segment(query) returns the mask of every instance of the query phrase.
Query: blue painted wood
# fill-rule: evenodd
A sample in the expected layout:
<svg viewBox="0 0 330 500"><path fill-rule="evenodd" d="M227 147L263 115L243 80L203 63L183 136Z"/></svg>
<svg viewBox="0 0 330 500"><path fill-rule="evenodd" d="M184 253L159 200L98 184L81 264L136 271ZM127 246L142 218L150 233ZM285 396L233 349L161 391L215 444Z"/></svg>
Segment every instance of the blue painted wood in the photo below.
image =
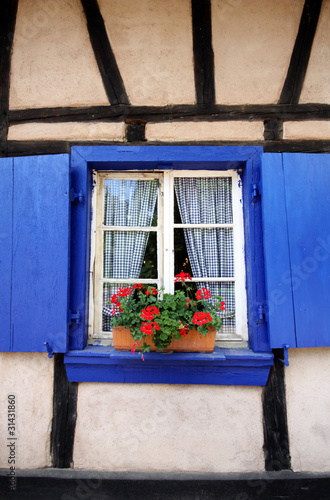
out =
<svg viewBox="0 0 330 500"><path fill-rule="evenodd" d="M149 383L226 385L266 385L270 369L273 363L273 356L270 352L257 354L248 349L222 349L216 348L212 354L174 353L170 354L156 353L146 353L144 362L137 353L133 354L129 352L117 352L111 347L99 347L93 346L81 351L73 351L67 354L64 359L69 381L84 382Z"/></svg>
<svg viewBox="0 0 330 500"><path fill-rule="evenodd" d="M70 306L73 312L79 311L81 316L81 320L79 324L72 322L69 330L69 349L82 349L87 345L88 322L89 273L90 257L91 208L92 184L91 170L83 157L78 152L74 151L71 158L71 181L72 189L77 193L81 192L83 197L83 202L74 201L72 205L71 210L71 273Z"/></svg>
<svg viewBox="0 0 330 500"><path fill-rule="evenodd" d="M330 345L329 311L330 295L330 156L319 154L283 154L285 189L287 212L293 298L297 343L297 347L313 347Z"/></svg>
<svg viewBox="0 0 330 500"><path fill-rule="evenodd" d="M269 345L266 325L264 319L259 319L258 306L265 302L265 287L262 234L261 205L260 195L252 200L253 186L260 186L260 172L261 154L255 154L252 158L248 159L242 175L243 187L244 232L245 242L246 280L249 345L255 352L266 351L270 349Z"/></svg>
<svg viewBox="0 0 330 500"><path fill-rule="evenodd" d="M5 350L47 352L45 344L47 341L52 352L66 352L68 344L68 299L69 277L69 225L70 205L69 182L70 178L69 155L43 156L14 158L13 233L12 300L11 307L11 338Z"/></svg>
<svg viewBox="0 0 330 500"><path fill-rule="evenodd" d="M292 347L296 346L291 283L291 270L288 239L287 218L282 154L270 153L263 155L262 160L261 191L263 227L263 238L265 265L265 273L267 304L266 315L268 327L270 344L272 348L281 348L285 345Z"/></svg>
<svg viewBox="0 0 330 500"><path fill-rule="evenodd" d="M0 274L1 278L0 295L0 351L6 351L10 350L10 344L11 338L10 334L11 314L11 286L12 264L12 237L13 183L13 159L9 158L0 158L0 212L1 216L0 221Z"/></svg>

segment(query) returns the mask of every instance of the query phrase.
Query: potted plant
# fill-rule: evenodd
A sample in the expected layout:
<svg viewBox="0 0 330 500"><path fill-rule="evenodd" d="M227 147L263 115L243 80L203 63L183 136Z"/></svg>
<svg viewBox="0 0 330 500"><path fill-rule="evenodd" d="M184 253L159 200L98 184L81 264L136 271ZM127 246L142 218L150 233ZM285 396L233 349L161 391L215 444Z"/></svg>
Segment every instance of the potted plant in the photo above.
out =
<svg viewBox="0 0 330 500"><path fill-rule="evenodd" d="M218 311L225 310L225 304L219 295L211 299L211 293L205 287L194 292L190 284L185 283L192 278L189 274L182 272L175 277L175 282L182 282L182 290L176 290L174 294L164 293L163 289L159 290L151 286L136 284L126 287L121 287L108 304L112 306L112 325L114 345L117 350L139 350L146 352L153 350L197 351L212 352L214 348L216 330L221 329L222 321Z"/></svg>

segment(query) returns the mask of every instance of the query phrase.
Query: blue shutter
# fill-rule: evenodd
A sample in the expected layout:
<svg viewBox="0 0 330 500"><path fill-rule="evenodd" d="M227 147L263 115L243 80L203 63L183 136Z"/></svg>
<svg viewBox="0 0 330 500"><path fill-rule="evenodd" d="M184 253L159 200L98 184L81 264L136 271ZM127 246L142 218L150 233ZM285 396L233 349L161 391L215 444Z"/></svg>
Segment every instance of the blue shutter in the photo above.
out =
<svg viewBox="0 0 330 500"><path fill-rule="evenodd" d="M262 199L266 286L268 309L268 326L271 347L313 347L330 345L329 311L330 289L330 155L312 154L265 154L262 167Z"/></svg>
<svg viewBox="0 0 330 500"><path fill-rule="evenodd" d="M70 174L69 155L55 155L50 156L26 157L0 160L1 174L1 194L0 198L1 210L1 246L0 271L2 277L0 331L0 347L1 351L41 352L46 351L46 342L52 352L66 352L68 343L68 302L69 280L69 227L70 205Z"/></svg>

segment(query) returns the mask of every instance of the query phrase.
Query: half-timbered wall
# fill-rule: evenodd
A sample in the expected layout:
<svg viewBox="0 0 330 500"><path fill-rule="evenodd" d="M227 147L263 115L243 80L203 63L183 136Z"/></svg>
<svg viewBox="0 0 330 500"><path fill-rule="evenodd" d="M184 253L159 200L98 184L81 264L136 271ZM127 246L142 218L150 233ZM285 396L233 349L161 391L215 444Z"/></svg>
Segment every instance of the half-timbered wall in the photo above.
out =
<svg viewBox="0 0 330 500"><path fill-rule="evenodd" d="M262 145L268 152L330 152L330 0L179 0L45 0L5 0L0 21L0 59L2 70L0 84L0 147L2 157L67 152L76 144L233 144ZM276 357L275 367L266 388L180 385L67 383L60 354L51 361L45 354L0 353L1 406L10 392L17 394L19 446L18 464L20 468L37 468L53 466L103 470L235 472L288 469L322 472L330 470L329 375L330 348L290 350L290 365L287 369ZM4 444L6 437L5 419L0 417L0 439ZM1 455L0 467L7 467L7 456Z"/></svg>

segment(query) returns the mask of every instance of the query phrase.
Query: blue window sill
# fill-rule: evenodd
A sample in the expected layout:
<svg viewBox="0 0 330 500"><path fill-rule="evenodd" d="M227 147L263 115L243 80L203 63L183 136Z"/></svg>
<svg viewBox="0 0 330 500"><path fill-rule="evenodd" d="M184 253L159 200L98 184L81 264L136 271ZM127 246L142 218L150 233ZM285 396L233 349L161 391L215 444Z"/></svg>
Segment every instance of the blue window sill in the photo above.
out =
<svg viewBox="0 0 330 500"><path fill-rule="evenodd" d="M233 385L264 386L267 381L270 369L273 364L273 354L269 352L263 353L255 353L249 349L227 349L215 347L214 352L210 354L196 353L145 353L143 361L138 353L133 354L129 351L116 351L113 347L97 346L89 346L81 351L71 351L64 356L68 380L76 382L145 383L184 384Z"/></svg>

